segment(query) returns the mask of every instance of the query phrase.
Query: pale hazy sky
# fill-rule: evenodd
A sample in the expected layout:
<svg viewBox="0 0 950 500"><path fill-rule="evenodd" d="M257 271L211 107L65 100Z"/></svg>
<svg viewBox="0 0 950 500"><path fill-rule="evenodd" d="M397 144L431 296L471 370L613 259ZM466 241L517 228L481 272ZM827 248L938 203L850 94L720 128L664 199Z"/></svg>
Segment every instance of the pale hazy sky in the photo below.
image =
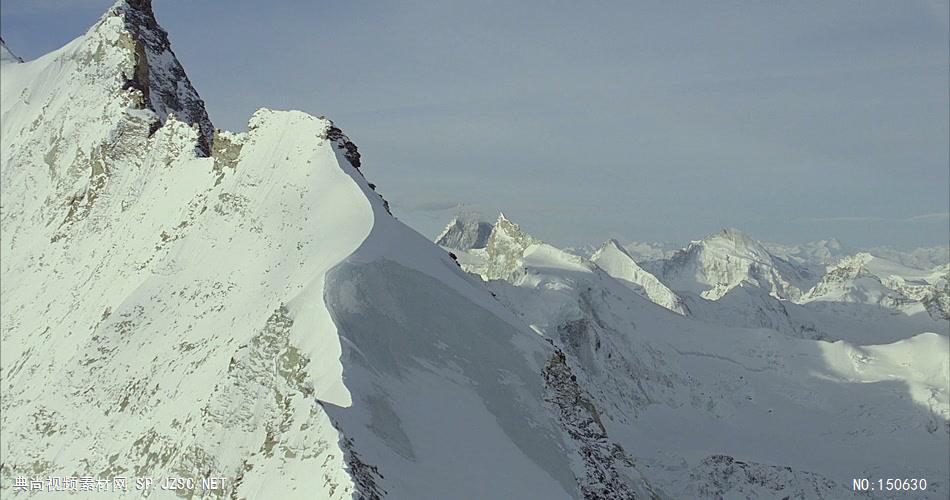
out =
<svg viewBox="0 0 950 500"><path fill-rule="evenodd" d="M242 131L250 114L259 107L302 110L332 118L360 146L367 175L391 202L398 217L430 236L436 233L460 202L493 217L499 209L540 238L562 245L617 239L687 241L730 225L772 242L798 242L835 236L852 246L947 244L950 233L950 117L947 1L907 2L663 2L297 1L154 1L156 13L217 127ZM31 59L80 35L112 2L108 0L3 0L0 30L10 49Z"/></svg>

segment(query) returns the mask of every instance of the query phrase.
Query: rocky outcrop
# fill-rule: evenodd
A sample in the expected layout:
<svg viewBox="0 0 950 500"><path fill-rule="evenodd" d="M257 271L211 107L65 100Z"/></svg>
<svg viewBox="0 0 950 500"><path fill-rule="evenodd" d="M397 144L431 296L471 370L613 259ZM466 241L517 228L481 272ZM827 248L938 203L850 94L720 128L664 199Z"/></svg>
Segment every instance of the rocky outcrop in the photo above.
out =
<svg viewBox="0 0 950 500"><path fill-rule="evenodd" d="M852 496L855 494L831 480L815 473L798 471L788 467L774 466L739 460L727 455L712 455L690 470L688 491L697 498L761 498L764 494L774 498L793 499L834 499Z"/></svg>
<svg viewBox="0 0 950 500"><path fill-rule="evenodd" d="M498 279L513 280L518 275L523 273L524 251L530 246L540 242L521 230L520 226L506 218L504 214L500 213L486 244L486 248L489 264L483 276L487 279Z"/></svg>
<svg viewBox="0 0 950 500"><path fill-rule="evenodd" d="M158 114L162 121L170 114L175 114L180 121L197 127L199 131L199 151L206 156L210 154L214 128L209 118L203 102L189 80L183 68L172 51L167 33L156 21L150 0L126 0L117 2L107 15L121 18L124 28L119 45L133 54L134 60L133 70L126 77L125 88L138 90L143 94L145 105Z"/></svg>
<svg viewBox="0 0 950 500"><path fill-rule="evenodd" d="M352 166L358 169L361 167L361 156L356 145L343 133L341 129L331 123L326 132L326 138L334 143L337 149L342 150L344 156Z"/></svg>
<svg viewBox="0 0 950 500"><path fill-rule="evenodd" d="M619 444L610 440L599 413L590 396L578 385L577 378L568 364L565 354L555 347L555 353L547 362L543 371L546 391L545 399L553 408L567 434L576 442L578 458L582 461L586 475L577 479L584 499L626 499L651 499L658 498L657 494L636 468L633 460Z"/></svg>

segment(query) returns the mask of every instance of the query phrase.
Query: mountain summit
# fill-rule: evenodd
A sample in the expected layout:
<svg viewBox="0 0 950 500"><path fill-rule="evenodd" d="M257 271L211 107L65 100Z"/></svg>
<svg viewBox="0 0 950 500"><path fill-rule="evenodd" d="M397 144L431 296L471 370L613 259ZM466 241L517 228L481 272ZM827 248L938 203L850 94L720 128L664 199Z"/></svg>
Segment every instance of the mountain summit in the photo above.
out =
<svg viewBox="0 0 950 500"><path fill-rule="evenodd" d="M681 299L654 276L640 267L618 241L611 239L606 242L592 255L591 260L610 275L628 284L640 295L666 308L679 314L688 314L688 309Z"/></svg>
<svg viewBox="0 0 950 500"><path fill-rule="evenodd" d="M142 91L145 105L158 114L163 121L169 113L174 113L177 119L187 124L197 126L199 130L199 147L203 154L210 154L211 141L214 130L202 101L188 79L185 72L172 51L167 33L156 21L150 0L119 0L100 20L98 26L104 27L113 23L110 18L121 20L123 36L119 38L119 46L133 53L134 64L132 73L127 78L126 86Z"/></svg>
<svg viewBox="0 0 950 500"><path fill-rule="evenodd" d="M656 270L661 280L673 290L694 293L706 299L716 300L741 283L748 283L764 289L777 298L796 300L801 294L803 288L809 286L810 277L807 271L771 254L762 244L737 229L726 229L698 241L694 241L665 261Z"/></svg>

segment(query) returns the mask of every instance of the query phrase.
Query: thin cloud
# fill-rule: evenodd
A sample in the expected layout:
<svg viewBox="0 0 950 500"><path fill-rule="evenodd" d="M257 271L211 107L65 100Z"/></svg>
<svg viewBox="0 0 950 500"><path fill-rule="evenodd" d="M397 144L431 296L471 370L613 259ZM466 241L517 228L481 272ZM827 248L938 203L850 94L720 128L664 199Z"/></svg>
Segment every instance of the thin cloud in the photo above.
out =
<svg viewBox="0 0 950 500"><path fill-rule="evenodd" d="M946 220L950 220L950 212L938 212L918 215L905 218L893 218L877 217L855 216L827 217L800 218L795 220L797 222L932 222Z"/></svg>
<svg viewBox="0 0 950 500"><path fill-rule="evenodd" d="M920 221L935 221L950 220L950 212L937 212L939 213L934 213L918 215L906 219L913 222Z"/></svg>

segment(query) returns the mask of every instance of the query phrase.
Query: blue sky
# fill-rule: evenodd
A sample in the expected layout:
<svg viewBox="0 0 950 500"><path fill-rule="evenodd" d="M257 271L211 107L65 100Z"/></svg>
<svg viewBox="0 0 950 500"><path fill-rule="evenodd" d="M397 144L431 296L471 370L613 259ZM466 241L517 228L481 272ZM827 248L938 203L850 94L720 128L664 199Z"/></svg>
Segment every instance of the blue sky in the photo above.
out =
<svg viewBox="0 0 950 500"><path fill-rule="evenodd" d="M834 237L854 246L947 244L950 233L950 118L947 2L531 2L203 1L154 1L156 14L218 127L242 131L250 114L259 107L302 110L332 118L360 146L367 176L378 184L400 218L431 237L461 204L492 217L500 210L540 238L565 246L607 239L686 242L727 226L740 228L760 239L787 243ZM64 44L90 26L112 2L92 0L4 0L0 31L13 52L30 59Z"/></svg>

